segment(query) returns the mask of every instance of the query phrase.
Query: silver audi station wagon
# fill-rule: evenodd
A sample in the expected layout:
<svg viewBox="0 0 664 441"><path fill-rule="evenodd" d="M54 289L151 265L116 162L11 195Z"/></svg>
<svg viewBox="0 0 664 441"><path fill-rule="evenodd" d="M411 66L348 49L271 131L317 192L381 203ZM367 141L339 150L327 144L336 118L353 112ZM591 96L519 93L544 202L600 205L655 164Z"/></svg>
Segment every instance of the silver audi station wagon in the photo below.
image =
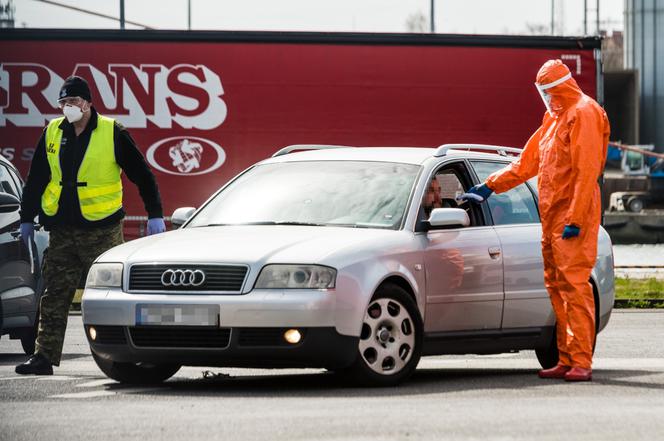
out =
<svg viewBox="0 0 664 441"><path fill-rule="evenodd" d="M536 182L529 182L479 205L458 202L458 196L516 158L519 149L480 145L446 145L436 148L356 148L303 145L287 147L238 175L198 208L179 208L171 217L178 230L125 243L101 255L89 270L82 303L84 328L95 360L104 373L117 381L131 383L161 382L176 373L181 366L254 367L319 367L335 371L363 384L396 385L413 373L422 355L487 354L533 349L543 367L556 365L555 318L544 286ZM600 228L597 260L590 282L594 288L597 331L601 331L609 320L614 300L613 258L610 237Z"/></svg>

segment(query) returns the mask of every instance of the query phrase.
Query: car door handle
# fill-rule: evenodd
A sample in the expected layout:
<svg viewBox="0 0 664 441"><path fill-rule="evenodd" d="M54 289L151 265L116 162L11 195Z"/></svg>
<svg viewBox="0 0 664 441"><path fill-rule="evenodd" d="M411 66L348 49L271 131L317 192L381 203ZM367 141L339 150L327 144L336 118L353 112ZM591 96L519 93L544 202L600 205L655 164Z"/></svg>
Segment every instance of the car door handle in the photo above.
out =
<svg viewBox="0 0 664 441"><path fill-rule="evenodd" d="M488 252L491 258L494 259L498 259L500 256L501 255L501 251L500 247L489 247L488 250Z"/></svg>

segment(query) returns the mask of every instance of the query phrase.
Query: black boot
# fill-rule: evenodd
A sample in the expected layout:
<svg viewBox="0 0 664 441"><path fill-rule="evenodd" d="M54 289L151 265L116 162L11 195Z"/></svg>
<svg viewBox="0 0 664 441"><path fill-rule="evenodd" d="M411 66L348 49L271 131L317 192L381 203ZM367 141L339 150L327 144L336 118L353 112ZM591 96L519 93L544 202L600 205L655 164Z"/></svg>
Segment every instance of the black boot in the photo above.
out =
<svg viewBox="0 0 664 441"><path fill-rule="evenodd" d="M15 367L15 371L17 374L26 375L30 374L37 375L53 375L53 370L51 362L43 355L38 352L30 357L27 361Z"/></svg>

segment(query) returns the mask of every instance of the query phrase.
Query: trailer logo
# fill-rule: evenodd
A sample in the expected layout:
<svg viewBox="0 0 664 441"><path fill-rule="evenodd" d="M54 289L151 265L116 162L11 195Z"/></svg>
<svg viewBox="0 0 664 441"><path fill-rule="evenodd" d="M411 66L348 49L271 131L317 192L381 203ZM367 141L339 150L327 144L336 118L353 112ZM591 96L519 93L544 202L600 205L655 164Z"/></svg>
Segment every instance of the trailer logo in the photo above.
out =
<svg viewBox="0 0 664 441"><path fill-rule="evenodd" d="M164 173L181 176L195 176L210 173L218 169L225 162L226 154L221 146L203 138L187 136L189 137L175 137L164 139L150 146L146 155L148 162L156 169Z"/></svg>
<svg viewBox="0 0 664 441"><path fill-rule="evenodd" d="M48 120L62 115L56 104L65 77L71 74L81 76L89 82L94 107L103 115L116 118L128 128L148 128L148 121L160 129L171 129L175 124L186 129L211 130L221 125L227 116L227 107L222 97L224 92L219 75L204 65L181 64L170 66L147 64L138 65L126 64L109 64L100 66L89 64L77 64L73 70L61 70L62 77L47 65L32 63L6 63L0 63L0 127L4 127L9 122L19 127L43 127Z"/></svg>

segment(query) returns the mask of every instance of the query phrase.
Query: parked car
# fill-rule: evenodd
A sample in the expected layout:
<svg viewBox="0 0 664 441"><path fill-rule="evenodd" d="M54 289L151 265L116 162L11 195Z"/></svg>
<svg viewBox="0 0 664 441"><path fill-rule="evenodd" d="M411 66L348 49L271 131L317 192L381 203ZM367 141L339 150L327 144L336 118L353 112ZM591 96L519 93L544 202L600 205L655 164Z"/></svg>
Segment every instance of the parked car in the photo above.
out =
<svg viewBox="0 0 664 441"><path fill-rule="evenodd" d="M394 385L406 379L415 369L422 355L457 354L486 354L533 349L543 367L556 365L555 318L544 286L536 187L532 181L480 204L458 203L456 197L514 159L517 149L490 146L448 145L437 148L335 148L331 146L290 146L239 174L196 210L190 207L176 210L171 221L181 229L119 245L99 257L89 272L82 303L83 321L94 359L106 375L121 382L159 382L171 377L182 365L268 367L324 367L369 384ZM601 228L597 261L591 279L595 295L597 331L601 331L609 320L614 298L612 250L609 235ZM440 188L434 209L423 206L423 198L434 180Z"/></svg>
<svg viewBox="0 0 664 441"><path fill-rule="evenodd" d="M31 250L26 246L19 236L20 217L19 212L23 183L17 170L7 159L0 154L0 335L9 334L10 339L19 339L26 354L33 354L39 315L39 303L44 290L42 271L42 264L48 245L48 233L37 227Z"/></svg>

